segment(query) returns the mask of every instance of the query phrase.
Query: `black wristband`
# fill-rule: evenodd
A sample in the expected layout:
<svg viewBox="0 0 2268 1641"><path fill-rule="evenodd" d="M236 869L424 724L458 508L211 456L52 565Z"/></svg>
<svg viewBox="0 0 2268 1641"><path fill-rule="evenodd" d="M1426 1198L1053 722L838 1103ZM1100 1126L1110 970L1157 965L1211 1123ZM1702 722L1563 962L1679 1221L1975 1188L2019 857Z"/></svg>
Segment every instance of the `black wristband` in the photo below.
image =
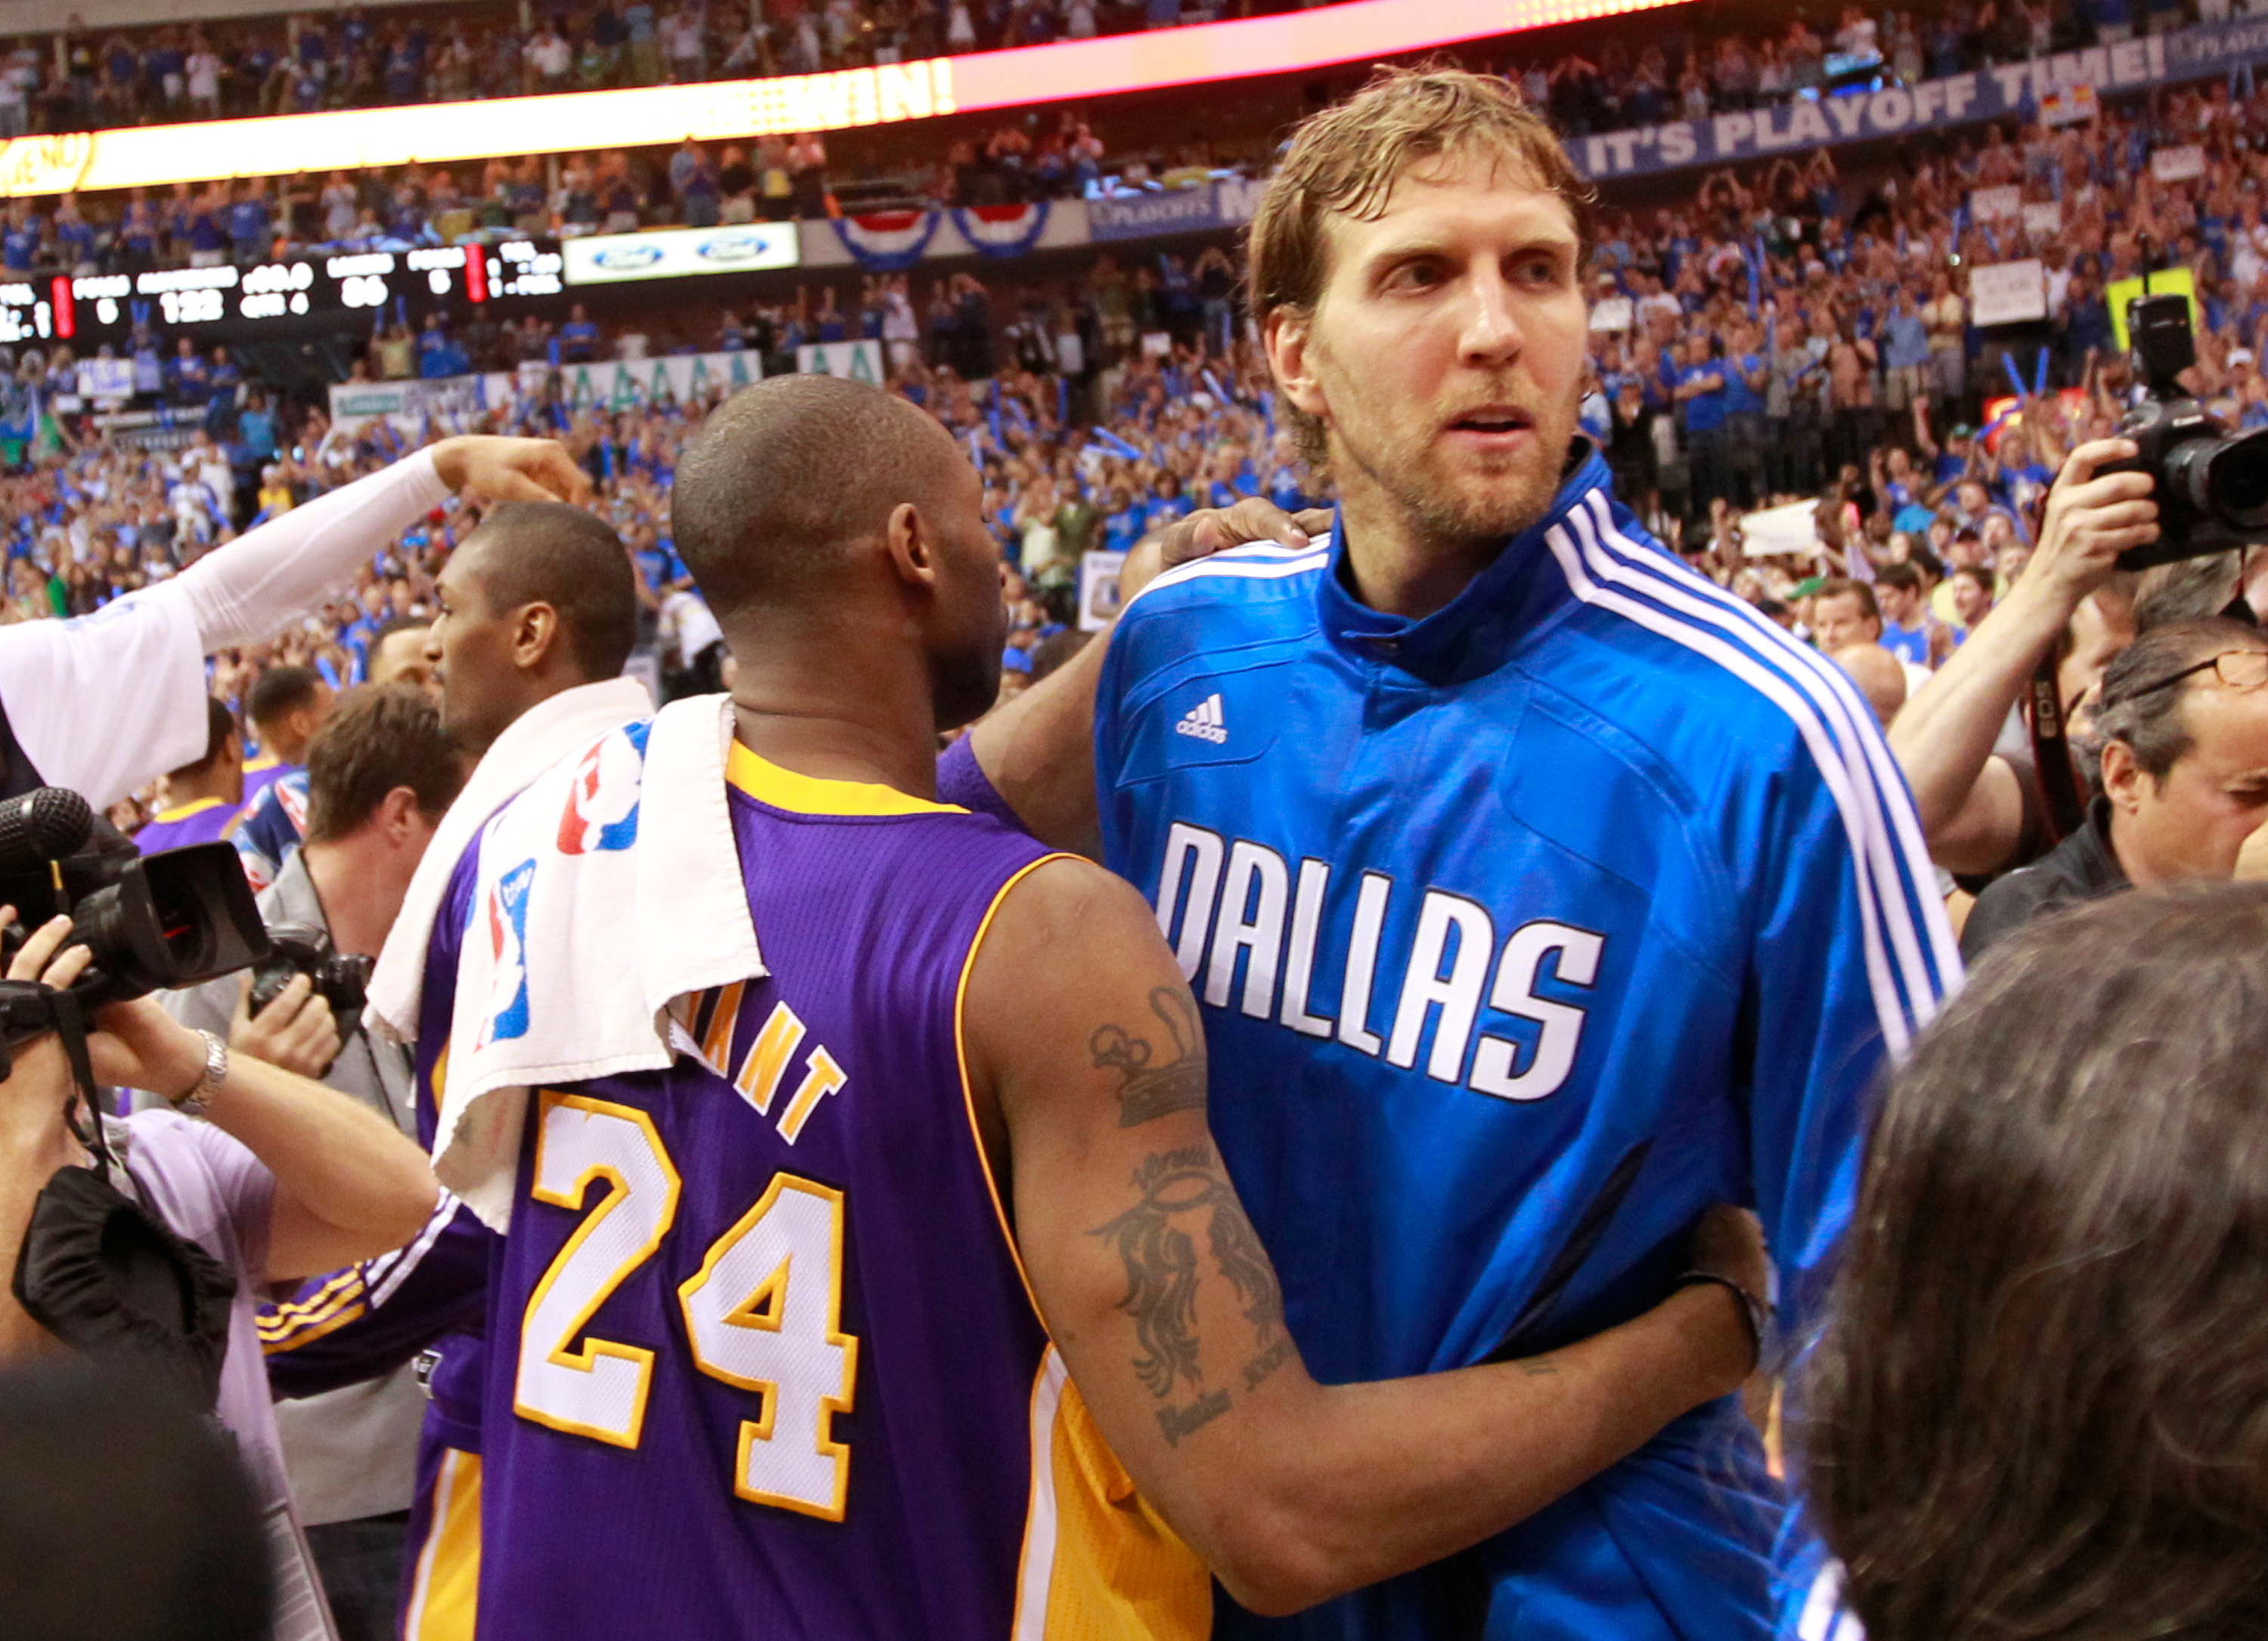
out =
<svg viewBox="0 0 2268 1641"><path fill-rule="evenodd" d="M1742 1318L1750 1334L1757 1367L1763 1364L1770 1312L1766 1305L1735 1280L1719 1274L1697 1268L1687 1271L1677 1279L1675 1287L1679 1290L1694 1285L1705 1284L1719 1286L1733 1295L1739 1303Z"/></svg>

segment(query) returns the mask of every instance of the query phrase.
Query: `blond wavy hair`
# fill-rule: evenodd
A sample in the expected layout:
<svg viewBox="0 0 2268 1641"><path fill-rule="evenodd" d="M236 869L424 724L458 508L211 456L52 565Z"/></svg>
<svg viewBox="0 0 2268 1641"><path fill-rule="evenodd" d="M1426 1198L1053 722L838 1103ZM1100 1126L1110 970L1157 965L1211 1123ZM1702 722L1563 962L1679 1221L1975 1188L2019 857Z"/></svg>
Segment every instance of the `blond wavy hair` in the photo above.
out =
<svg viewBox="0 0 2268 1641"><path fill-rule="evenodd" d="M1298 129L1283 161L1266 187L1247 235L1246 279L1250 311L1263 326L1277 309L1312 315L1330 272L1327 219L1334 214L1366 221L1383 214L1395 186L1408 174L1432 166L1478 159L1560 196L1572 215L1580 246L1579 262L1588 261L1596 193L1577 171L1548 122L1503 78L1432 64L1420 69L1381 68L1357 96L1311 116ZM1320 470L1326 457L1322 422L1286 403L1283 408L1304 459Z"/></svg>

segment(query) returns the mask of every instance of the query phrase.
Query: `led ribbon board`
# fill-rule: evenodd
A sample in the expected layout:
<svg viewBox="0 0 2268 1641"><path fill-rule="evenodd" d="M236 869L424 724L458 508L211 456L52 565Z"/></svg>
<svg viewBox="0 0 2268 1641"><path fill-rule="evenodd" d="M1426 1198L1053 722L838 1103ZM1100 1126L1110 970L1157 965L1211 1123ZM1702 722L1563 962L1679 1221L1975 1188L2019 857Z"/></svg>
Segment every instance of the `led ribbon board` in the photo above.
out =
<svg viewBox="0 0 2268 1641"><path fill-rule="evenodd" d="M1351 0L1348 3L1277 16L804 76L254 118L16 138L0 147L0 196L12 197L480 159L503 154L541 154L832 130L1304 70L1404 54L1551 25L1646 10L1684 0Z"/></svg>

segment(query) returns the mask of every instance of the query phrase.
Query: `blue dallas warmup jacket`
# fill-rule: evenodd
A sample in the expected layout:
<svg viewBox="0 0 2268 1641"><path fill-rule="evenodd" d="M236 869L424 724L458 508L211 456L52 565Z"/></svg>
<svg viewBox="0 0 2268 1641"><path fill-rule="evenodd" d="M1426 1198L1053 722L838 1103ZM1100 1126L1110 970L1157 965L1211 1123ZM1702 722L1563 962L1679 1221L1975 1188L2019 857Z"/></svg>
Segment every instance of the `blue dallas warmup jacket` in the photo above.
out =
<svg viewBox="0 0 2268 1641"><path fill-rule="evenodd" d="M1904 784L1860 697L1831 664L1664 553L1611 499L1606 466L1589 454L1551 507L1448 608L1415 623L1364 608L1344 588L1337 549L1243 548L1162 575L1121 617L1101 686L1096 749L1108 862L1146 892L1207 1014L1215 1134L1283 1282L1291 1327L1317 1378L1338 1383L1453 1368L1582 1338L1657 1303L1688 1264L1689 1231L1712 1202L1754 1204L1779 1262L1783 1325L1811 1321L1830 1250L1852 1209L1867 1081L1930 1013L1959 965ZM1697 1410L1577 1492L1469 1555L1284 1622L1223 1608L1220 1635L1344 1641L1480 1636L1531 1641L1740 1641L1771 1632L1771 1552L1782 1510L1752 1433L1730 1401Z"/></svg>

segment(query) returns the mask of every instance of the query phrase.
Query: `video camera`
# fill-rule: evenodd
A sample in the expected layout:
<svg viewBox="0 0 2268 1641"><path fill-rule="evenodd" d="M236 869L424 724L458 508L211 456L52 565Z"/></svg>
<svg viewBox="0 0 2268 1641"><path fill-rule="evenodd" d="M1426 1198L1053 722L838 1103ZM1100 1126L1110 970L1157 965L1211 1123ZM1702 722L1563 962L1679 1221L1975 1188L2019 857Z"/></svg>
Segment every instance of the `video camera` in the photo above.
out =
<svg viewBox="0 0 2268 1641"><path fill-rule="evenodd" d="M2197 359L2187 297L2177 293L2149 294L2129 301L2128 329L2136 366L2150 398L2127 413L2117 431L2140 447L2136 459L2104 467L2104 472L2140 471L2152 476L2159 510L2159 540L2120 553L2117 566L2129 571L2268 542L2268 427L2231 433L2198 401L2184 395L2176 378Z"/></svg>
<svg viewBox="0 0 2268 1641"><path fill-rule="evenodd" d="M202 844L142 857L118 831L96 817L84 798L64 788L46 787L0 802L0 905L13 906L18 921L0 931L0 966L14 956L33 930L59 913L73 920L68 944L86 944L92 961L70 989L82 1013L158 990L191 986L252 965L269 955L270 943L232 845ZM7 1051L52 1027L51 994L35 987L0 986L0 1075L6 1075Z"/></svg>

